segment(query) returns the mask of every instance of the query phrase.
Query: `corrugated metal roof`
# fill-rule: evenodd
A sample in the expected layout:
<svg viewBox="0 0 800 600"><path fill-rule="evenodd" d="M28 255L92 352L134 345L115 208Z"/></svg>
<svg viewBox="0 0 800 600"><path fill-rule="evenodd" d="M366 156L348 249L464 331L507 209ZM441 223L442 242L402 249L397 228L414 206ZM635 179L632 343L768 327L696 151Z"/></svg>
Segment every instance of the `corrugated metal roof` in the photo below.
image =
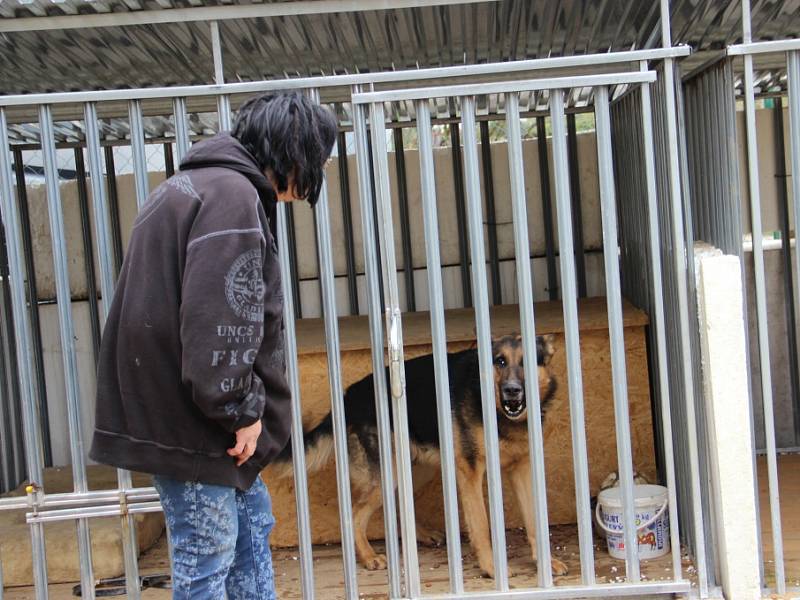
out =
<svg viewBox="0 0 800 600"><path fill-rule="evenodd" d="M99 14L121 14L132 18L186 15L185 9L194 7L193 15L207 10L224 11L219 22L226 82L496 62L655 47L660 43L659 3L631 0L507 0L370 10L367 2L359 2L355 11L330 12L331 3L324 0L247 2L243 0L0 0L0 94L202 84L214 83L214 71L209 23L202 21L23 31L2 31L11 23L59 25L53 18L86 19ZM690 44L696 53L683 63L686 73L741 38L740 0L672 0L672 42ZM796 37L800 31L800 0L753 0L753 39L762 40ZM759 58L759 77L765 89L781 86L782 58ZM273 9L289 13L296 7L313 10L315 3L325 12L265 17L233 18L241 10ZM196 134L213 127L213 105L195 106L192 127ZM168 118L147 118L148 136L159 137L172 128ZM59 142L81 137L79 124L66 123L58 128ZM125 136L127 124L116 119L105 124L106 136ZM547 96L533 95L523 100L523 109L545 108ZM589 90L578 90L568 105L578 108L590 102ZM397 119L413 117L411 105L392 106L392 116ZM34 139L37 127L16 128L17 141ZM452 105L439 104L439 115L454 114ZM499 103L490 97L484 109L494 111ZM344 106L341 117L349 118Z"/></svg>

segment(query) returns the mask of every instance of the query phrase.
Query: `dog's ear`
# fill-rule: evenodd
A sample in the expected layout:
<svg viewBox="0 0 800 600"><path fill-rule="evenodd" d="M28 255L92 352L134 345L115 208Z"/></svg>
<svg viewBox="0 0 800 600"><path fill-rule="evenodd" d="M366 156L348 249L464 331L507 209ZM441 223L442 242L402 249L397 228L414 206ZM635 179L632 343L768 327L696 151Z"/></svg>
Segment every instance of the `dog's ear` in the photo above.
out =
<svg viewBox="0 0 800 600"><path fill-rule="evenodd" d="M547 365L550 363L555 352L555 348L554 344L555 336L551 333L546 335L538 336L537 341L537 353L538 353L543 365Z"/></svg>

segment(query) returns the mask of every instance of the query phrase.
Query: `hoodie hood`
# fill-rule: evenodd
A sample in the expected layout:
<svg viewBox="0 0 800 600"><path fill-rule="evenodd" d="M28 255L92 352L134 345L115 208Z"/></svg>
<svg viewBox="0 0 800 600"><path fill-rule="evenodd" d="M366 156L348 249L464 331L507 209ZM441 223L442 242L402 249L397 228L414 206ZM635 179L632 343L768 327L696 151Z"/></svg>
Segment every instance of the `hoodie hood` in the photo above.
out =
<svg viewBox="0 0 800 600"><path fill-rule="evenodd" d="M193 145L181 162L180 167L181 171L214 167L228 168L243 174L256 188L269 221L269 225L274 238L277 239L276 232L276 205L277 199L274 191L266 177L259 169L256 159L239 141L228 132L221 132L210 138L201 141Z"/></svg>

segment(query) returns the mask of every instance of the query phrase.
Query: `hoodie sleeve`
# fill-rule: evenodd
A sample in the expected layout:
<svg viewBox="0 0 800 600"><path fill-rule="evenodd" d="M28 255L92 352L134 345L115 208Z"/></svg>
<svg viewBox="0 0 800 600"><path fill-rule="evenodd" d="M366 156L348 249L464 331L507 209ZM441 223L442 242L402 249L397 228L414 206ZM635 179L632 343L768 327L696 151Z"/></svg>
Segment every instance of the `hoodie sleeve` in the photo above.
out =
<svg viewBox="0 0 800 600"><path fill-rule="evenodd" d="M260 420L264 412L267 395L263 380L253 369L264 338L264 301L267 292L263 268L267 248L258 200L253 192L251 201L232 198L230 203L204 202L196 217L188 241L182 283L180 330L182 349L182 379L191 389L193 401L206 417L215 421L226 430L232 432Z"/></svg>

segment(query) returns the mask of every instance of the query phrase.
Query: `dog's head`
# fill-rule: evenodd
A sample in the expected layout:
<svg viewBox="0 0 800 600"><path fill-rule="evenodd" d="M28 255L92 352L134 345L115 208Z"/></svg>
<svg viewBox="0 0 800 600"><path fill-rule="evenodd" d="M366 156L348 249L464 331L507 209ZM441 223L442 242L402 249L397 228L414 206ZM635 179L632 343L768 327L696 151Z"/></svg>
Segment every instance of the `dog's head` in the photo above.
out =
<svg viewBox="0 0 800 600"><path fill-rule="evenodd" d="M527 410L522 338L517 335L508 335L495 340L492 345L496 404L498 413L512 421L520 421L526 418ZM536 358L540 403L543 404L551 399L556 389L556 381L549 368L554 351L552 334L544 336L537 336L536 341L537 356Z"/></svg>

